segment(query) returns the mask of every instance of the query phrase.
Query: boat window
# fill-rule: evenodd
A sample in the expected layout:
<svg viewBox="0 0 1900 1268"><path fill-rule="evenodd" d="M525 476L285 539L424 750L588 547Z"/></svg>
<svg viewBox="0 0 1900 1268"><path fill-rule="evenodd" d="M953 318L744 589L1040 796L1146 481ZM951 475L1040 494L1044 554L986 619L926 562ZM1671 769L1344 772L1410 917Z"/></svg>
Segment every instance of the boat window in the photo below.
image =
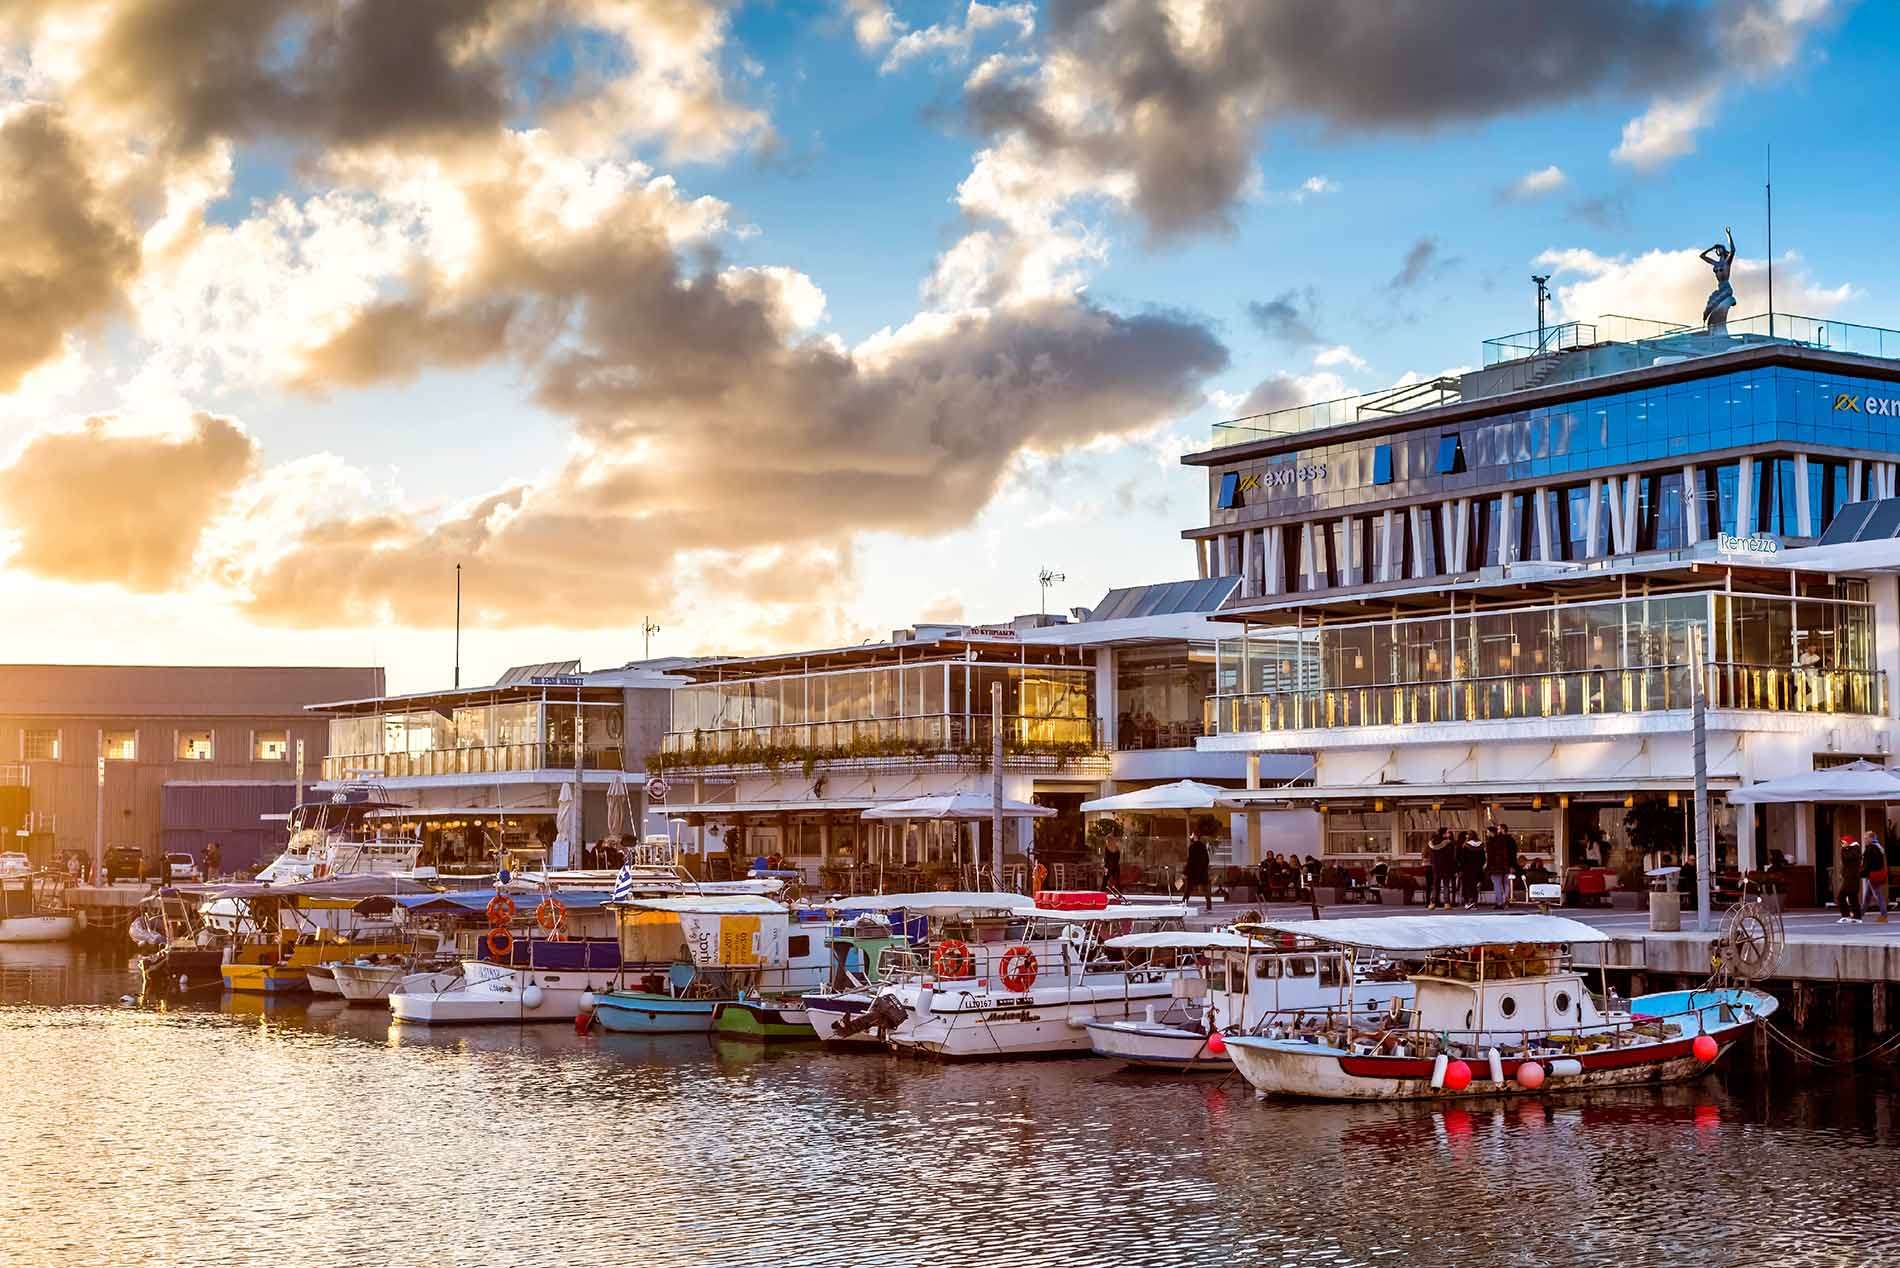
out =
<svg viewBox="0 0 1900 1268"><path fill-rule="evenodd" d="M1285 972L1286 977L1298 977L1305 978L1315 976L1316 968L1314 957L1308 956L1296 956L1287 958Z"/></svg>
<svg viewBox="0 0 1900 1268"><path fill-rule="evenodd" d="M1281 974L1281 963L1277 956L1262 956L1255 959L1254 976L1259 979L1278 979Z"/></svg>
<svg viewBox="0 0 1900 1268"><path fill-rule="evenodd" d="M788 956L793 959L810 955L810 935L790 935L788 943Z"/></svg>
<svg viewBox="0 0 1900 1268"><path fill-rule="evenodd" d="M1571 1002L1571 998L1568 992L1560 990L1555 994L1554 1001L1555 1009L1560 1014L1568 1013Z"/></svg>
<svg viewBox="0 0 1900 1268"><path fill-rule="evenodd" d="M1321 986L1336 987L1344 985L1347 979L1344 958L1339 956L1328 956L1320 959L1318 966Z"/></svg>
<svg viewBox="0 0 1900 1268"><path fill-rule="evenodd" d="M1517 1005L1514 997L1508 994L1500 997L1500 1010L1503 1016L1508 1018L1513 1016L1517 1010Z"/></svg>
<svg viewBox="0 0 1900 1268"><path fill-rule="evenodd" d="M1227 979L1227 990L1231 993L1244 993L1246 986L1244 966L1230 962L1228 966Z"/></svg>

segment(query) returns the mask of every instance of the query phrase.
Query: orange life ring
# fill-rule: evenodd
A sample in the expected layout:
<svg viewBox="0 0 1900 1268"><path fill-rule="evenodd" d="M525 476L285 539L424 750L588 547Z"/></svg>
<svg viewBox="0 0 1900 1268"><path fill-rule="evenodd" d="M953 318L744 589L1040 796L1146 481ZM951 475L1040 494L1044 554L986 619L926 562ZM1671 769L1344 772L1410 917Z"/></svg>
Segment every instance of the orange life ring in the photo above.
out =
<svg viewBox="0 0 1900 1268"><path fill-rule="evenodd" d="M491 926L501 928L511 923L516 915L516 907L512 899L504 894L496 894L487 905L486 914Z"/></svg>
<svg viewBox="0 0 1900 1268"><path fill-rule="evenodd" d="M1003 985L1013 993L1021 994L1030 991L1039 973L1039 962L1033 951L1025 945L1020 944L1007 949L1000 960L999 977Z"/></svg>
<svg viewBox="0 0 1900 1268"><path fill-rule="evenodd" d="M512 948L513 937L505 926L498 925L490 929L486 937L486 946L491 955L498 960L507 957Z"/></svg>
<svg viewBox="0 0 1900 1268"><path fill-rule="evenodd" d="M974 977L974 958L967 943L956 939L948 939L937 944L932 954L931 963L933 971L940 977L951 979Z"/></svg>
<svg viewBox="0 0 1900 1268"><path fill-rule="evenodd" d="M536 922L542 930L551 933L558 929L564 929L567 919L567 908L556 898L550 896L544 898L537 906L535 916Z"/></svg>

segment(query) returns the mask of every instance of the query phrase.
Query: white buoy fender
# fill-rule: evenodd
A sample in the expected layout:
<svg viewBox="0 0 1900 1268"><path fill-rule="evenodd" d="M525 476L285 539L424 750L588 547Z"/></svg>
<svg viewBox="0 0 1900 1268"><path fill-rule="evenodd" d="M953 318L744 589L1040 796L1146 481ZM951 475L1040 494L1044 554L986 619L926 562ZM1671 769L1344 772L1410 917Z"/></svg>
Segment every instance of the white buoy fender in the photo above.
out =
<svg viewBox="0 0 1900 1268"><path fill-rule="evenodd" d="M544 996L542 988L537 984L530 982L524 989L521 996L523 1004L526 1008L531 1009L538 1007Z"/></svg>
<svg viewBox="0 0 1900 1268"><path fill-rule="evenodd" d="M1574 1059L1557 1059L1549 1063L1548 1070L1549 1075L1553 1077L1575 1077L1583 1072L1582 1062Z"/></svg>
<svg viewBox="0 0 1900 1268"><path fill-rule="evenodd" d="M1496 1047L1491 1047L1487 1053L1487 1058L1490 1078L1493 1083L1502 1084L1504 1079L1500 1054Z"/></svg>
<svg viewBox="0 0 1900 1268"><path fill-rule="evenodd" d="M1446 1073L1449 1063L1449 1059L1447 1055L1441 1052L1437 1057L1434 1063L1430 1080L1430 1086L1434 1089L1443 1089Z"/></svg>
<svg viewBox="0 0 1900 1268"><path fill-rule="evenodd" d="M582 1012L592 1012L596 1007L596 996L590 989L583 992L579 1000L579 1007Z"/></svg>

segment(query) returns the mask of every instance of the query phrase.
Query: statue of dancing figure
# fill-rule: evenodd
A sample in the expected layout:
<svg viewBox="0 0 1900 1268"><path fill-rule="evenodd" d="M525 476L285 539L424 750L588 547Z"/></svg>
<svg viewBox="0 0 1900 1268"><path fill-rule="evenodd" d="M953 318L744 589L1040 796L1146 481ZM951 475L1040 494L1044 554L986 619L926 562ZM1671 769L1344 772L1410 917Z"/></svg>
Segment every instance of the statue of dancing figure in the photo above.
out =
<svg viewBox="0 0 1900 1268"><path fill-rule="evenodd" d="M1726 334L1727 314L1736 301L1730 282L1730 273L1735 251L1732 229L1726 228L1727 246L1719 242L1706 249L1699 257L1713 269L1717 284L1704 305L1703 322L1709 334Z"/></svg>

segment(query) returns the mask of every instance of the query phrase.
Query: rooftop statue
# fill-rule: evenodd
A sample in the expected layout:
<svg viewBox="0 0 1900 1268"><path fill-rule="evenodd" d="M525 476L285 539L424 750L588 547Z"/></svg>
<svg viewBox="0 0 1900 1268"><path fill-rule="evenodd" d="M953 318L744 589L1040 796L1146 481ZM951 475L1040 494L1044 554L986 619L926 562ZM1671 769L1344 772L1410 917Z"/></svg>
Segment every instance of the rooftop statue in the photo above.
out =
<svg viewBox="0 0 1900 1268"><path fill-rule="evenodd" d="M1726 334L1727 314L1735 304L1735 296L1730 283L1730 273L1735 251L1732 229L1725 227L1726 247L1720 241L1703 251L1699 258L1710 265L1715 275L1717 285L1706 301L1703 316L1704 324L1709 334Z"/></svg>

